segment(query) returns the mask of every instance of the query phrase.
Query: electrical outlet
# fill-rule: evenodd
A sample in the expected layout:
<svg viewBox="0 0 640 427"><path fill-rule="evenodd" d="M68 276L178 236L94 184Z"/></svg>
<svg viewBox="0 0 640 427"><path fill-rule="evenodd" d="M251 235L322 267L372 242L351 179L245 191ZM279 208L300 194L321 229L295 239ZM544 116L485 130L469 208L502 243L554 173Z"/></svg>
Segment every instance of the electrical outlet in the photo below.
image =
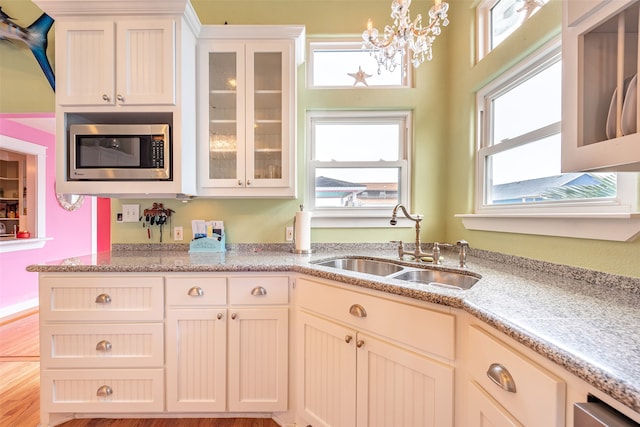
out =
<svg viewBox="0 0 640 427"><path fill-rule="evenodd" d="M140 204L122 204L122 222L138 222L140 217Z"/></svg>
<svg viewBox="0 0 640 427"><path fill-rule="evenodd" d="M176 241L182 241L184 237L183 236L183 227L181 226L177 226L173 228L173 240Z"/></svg>
<svg viewBox="0 0 640 427"><path fill-rule="evenodd" d="M293 241L293 232L294 234L293 227L291 226L287 226L286 228L285 235L285 239L288 243L289 242Z"/></svg>

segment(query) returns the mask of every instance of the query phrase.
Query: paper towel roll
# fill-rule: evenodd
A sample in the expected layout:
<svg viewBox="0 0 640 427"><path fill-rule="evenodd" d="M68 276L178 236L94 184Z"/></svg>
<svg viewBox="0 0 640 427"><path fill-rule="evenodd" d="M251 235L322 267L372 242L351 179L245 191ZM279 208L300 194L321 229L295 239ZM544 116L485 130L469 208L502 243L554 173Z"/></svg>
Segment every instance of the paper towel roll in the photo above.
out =
<svg viewBox="0 0 640 427"><path fill-rule="evenodd" d="M298 211L295 215L295 228L294 232L295 238L295 252L301 253L310 251L311 247L311 217L312 213L309 211Z"/></svg>

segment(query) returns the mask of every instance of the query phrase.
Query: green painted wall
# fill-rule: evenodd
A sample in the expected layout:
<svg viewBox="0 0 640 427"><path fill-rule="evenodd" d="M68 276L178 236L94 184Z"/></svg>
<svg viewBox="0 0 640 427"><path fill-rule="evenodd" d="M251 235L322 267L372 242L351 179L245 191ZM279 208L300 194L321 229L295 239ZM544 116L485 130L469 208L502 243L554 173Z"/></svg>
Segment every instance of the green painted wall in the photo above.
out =
<svg viewBox="0 0 640 427"><path fill-rule="evenodd" d="M490 81L503 70L560 32L561 16L561 0L553 0L535 15L521 28L480 62L475 64L473 39L475 12L470 2L463 0L452 0L451 17L453 31L447 49L454 54L449 56L449 89L450 103L449 116L456 119L450 123L447 138L448 142L445 163L451 166L447 169L447 200L445 212L447 240L453 240L462 235L474 247L569 265L640 277L640 238L630 243L474 231L465 230L460 220L454 218L455 213L472 213L474 201L474 174L475 164L474 149L476 142L474 132L474 92Z"/></svg>
<svg viewBox="0 0 640 427"><path fill-rule="evenodd" d="M229 241L236 243L263 242L284 242L286 225L291 225L295 213L304 199L305 134L305 114L308 109L365 109L374 108L409 109L414 111L414 154L417 160L413 166L412 193L415 211L425 215L422 226L424 239L445 241L445 224L443 210L446 199L445 173L446 167L442 160L445 155L446 107L447 102L445 68L446 62L446 34L436 41L433 61L422 65L414 74L415 88L392 90L364 90L360 88L340 90L306 90L306 69L304 63L298 70L298 200L210 200L199 199L186 204L168 200L161 201L176 211L172 225L183 225L186 239L191 237L190 219L224 219ZM386 0L340 2L321 0L289 1L237 1L231 8L228 1L194 0L192 4L203 24L279 24L305 24L307 39L346 36L359 40L369 17L379 26L390 23L390 2ZM416 237L413 229L388 227L380 229L312 229L313 242L382 242L401 239L412 242ZM112 225L113 241L120 243L148 241L146 233L139 224L114 224ZM136 200L143 207L149 207L152 201ZM114 203L115 209L122 203L133 203L123 200Z"/></svg>
<svg viewBox="0 0 640 427"><path fill-rule="evenodd" d="M6 113L11 112L53 112L55 108L54 93L29 48L23 43L18 41L0 40L0 112ZM27 27L37 19L43 12L29 0L5 0L0 3L2 11L13 18L16 24ZM54 56L53 29L49 33L49 43L47 52L51 65L55 68Z"/></svg>
<svg viewBox="0 0 640 427"><path fill-rule="evenodd" d="M370 91L365 90L313 91L305 89L305 65L298 70L298 165L299 200L213 200L199 199L185 204L173 200L114 200L112 211L119 212L121 203L139 203L143 209L155 201L162 202L176 211L171 226L184 225L186 239L190 238L190 219L224 219L230 242L284 242L284 231L304 197L305 111L309 109L355 108L409 108L414 110L414 157L412 187L415 211L425 215L422 236L423 241L454 241L460 238L468 240L473 247L631 276L640 277L640 239L627 243L470 231L466 231L454 214L472 212L474 200L474 92L524 55L560 31L560 0L553 0L516 33L477 65L474 58L474 9L471 0L450 0L451 24L436 42L433 62L425 64L415 72L415 89ZM347 35L358 37L370 16L378 26L388 22L390 0L334 0L246 1L193 0L194 8L204 24L304 24L309 38ZM0 112L41 112L54 110L53 94L28 49L0 42ZM312 240L316 242L382 242L394 239L413 240L413 229L313 229ZM111 224L114 243L141 243L149 241L141 224L117 224ZM20 24L30 24L39 14L39 10L28 0L6 0L2 2L3 11L20 19ZM413 14L426 12L426 2L415 0L412 7ZM167 231L164 241L172 241ZM53 51L50 43L50 59Z"/></svg>

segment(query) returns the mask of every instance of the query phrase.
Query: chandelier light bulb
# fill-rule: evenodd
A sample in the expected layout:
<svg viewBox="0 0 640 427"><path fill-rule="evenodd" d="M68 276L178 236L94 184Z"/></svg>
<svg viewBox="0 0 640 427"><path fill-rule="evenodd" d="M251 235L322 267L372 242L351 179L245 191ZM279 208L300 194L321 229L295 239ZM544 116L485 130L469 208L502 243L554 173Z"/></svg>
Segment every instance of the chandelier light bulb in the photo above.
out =
<svg viewBox="0 0 640 427"><path fill-rule="evenodd" d="M418 14L415 20L411 21L409 8L412 0L392 0L390 17L394 20L392 26L386 25L380 39L379 32L373 25L372 20L368 19L367 28L362 34L363 42L363 49L367 49L376 60L378 64L378 75L384 67L388 71L393 72L397 66L402 64L402 54L410 55L410 61L415 69L426 60L430 61L432 57L432 45L437 36L441 34L441 28L449 25L448 13L449 4L441 0L435 0L435 3L428 12L429 22L428 26L422 27L422 16Z"/></svg>

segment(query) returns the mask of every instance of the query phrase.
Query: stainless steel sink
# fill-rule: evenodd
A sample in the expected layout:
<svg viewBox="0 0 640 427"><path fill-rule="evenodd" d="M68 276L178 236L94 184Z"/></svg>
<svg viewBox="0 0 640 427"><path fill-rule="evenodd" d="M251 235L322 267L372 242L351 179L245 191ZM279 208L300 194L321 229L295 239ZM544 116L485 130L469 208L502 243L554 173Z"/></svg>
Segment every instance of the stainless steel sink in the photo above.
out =
<svg viewBox="0 0 640 427"><path fill-rule="evenodd" d="M387 262L367 259L353 258L341 258L318 262L317 265L369 274L380 276L388 276L404 270L403 266Z"/></svg>
<svg viewBox="0 0 640 427"><path fill-rule="evenodd" d="M381 260L347 257L314 262L316 265L385 277L409 282L427 284L441 286L454 289L467 290L474 286L481 279L474 275L434 269L425 269L401 265Z"/></svg>
<svg viewBox="0 0 640 427"><path fill-rule="evenodd" d="M410 270L394 276L392 277L395 279L418 283L446 286L463 290L471 289L480 279L474 276L459 273L436 270Z"/></svg>

